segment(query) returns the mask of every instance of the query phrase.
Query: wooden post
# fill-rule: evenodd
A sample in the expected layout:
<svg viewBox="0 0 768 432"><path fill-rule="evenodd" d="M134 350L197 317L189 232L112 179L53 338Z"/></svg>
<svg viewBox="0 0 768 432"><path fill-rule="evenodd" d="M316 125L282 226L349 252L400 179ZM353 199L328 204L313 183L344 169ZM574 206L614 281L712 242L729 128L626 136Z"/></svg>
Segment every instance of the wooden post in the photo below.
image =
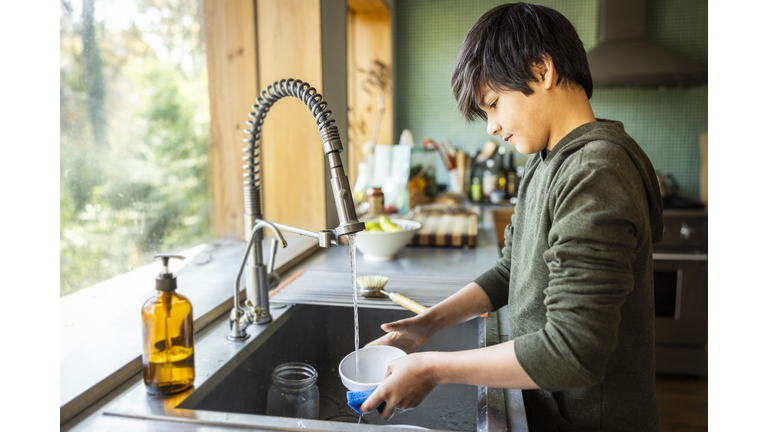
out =
<svg viewBox="0 0 768 432"><path fill-rule="evenodd" d="M361 144L370 139L378 107L378 97L364 91L362 85L364 74L360 69L369 69L376 59L387 65L392 73L392 36L390 11L381 0L348 0L347 48L348 88L348 96L350 112L349 125L349 168L348 172L350 183L354 186L358 174L357 169L358 165L364 158ZM399 137L395 138L393 134L393 104L391 78L390 85L385 97L384 112L376 144L393 144Z"/></svg>
<svg viewBox="0 0 768 432"><path fill-rule="evenodd" d="M308 108L296 98L286 96L271 108L264 124L261 144L262 176L262 199L265 219L310 230L318 231L326 228L325 190L331 186L325 175L326 162L317 125ZM257 5L257 34L259 58L259 88L262 89L280 79L294 78L308 83L323 93L320 8L320 0L258 0Z"/></svg>
<svg viewBox="0 0 768 432"><path fill-rule="evenodd" d="M211 123L210 127L212 178L214 204L215 230L217 238L244 238L243 222L244 204L243 200L242 149L246 145L241 141L248 136L242 132L247 127L248 113L257 93L256 33L253 1L203 0L203 5L208 71Z"/></svg>

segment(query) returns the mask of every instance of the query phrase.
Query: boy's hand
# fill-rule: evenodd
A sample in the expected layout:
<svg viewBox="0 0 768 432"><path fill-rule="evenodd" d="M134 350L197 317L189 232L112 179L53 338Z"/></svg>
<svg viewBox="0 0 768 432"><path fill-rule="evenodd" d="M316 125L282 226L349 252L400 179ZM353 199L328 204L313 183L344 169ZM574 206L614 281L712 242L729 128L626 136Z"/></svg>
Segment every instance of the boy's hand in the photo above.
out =
<svg viewBox="0 0 768 432"><path fill-rule="evenodd" d="M418 350L434 334L440 331L473 318L492 309L492 304L488 296L477 283L471 282L454 294L423 312L413 317L382 325L381 327L387 334L371 342L365 346L382 345L395 346L410 354Z"/></svg>
<svg viewBox="0 0 768 432"><path fill-rule="evenodd" d="M360 407L360 412L365 413L372 411L386 400L386 404L379 416L384 420L389 420L395 412L415 408L424 400L439 382L433 372L431 356L437 353L416 353L394 360L388 365L384 380Z"/></svg>
<svg viewBox="0 0 768 432"><path fill-rule="evenodd" d="M401 349L408 354L415 352L431 337L432 333L428 326L421 320L419 316L405 319L390 323L383 324L381 328L388 333L381 337L367 344L366 346L385 345L393 346Z"/></svg>

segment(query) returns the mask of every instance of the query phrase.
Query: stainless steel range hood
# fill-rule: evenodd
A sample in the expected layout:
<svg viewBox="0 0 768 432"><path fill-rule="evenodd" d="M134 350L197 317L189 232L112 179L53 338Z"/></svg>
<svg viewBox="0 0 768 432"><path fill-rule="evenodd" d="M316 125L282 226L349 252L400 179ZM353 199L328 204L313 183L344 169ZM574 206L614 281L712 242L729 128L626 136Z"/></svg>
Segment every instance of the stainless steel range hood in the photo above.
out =
<svg viewBox="0 0 768 432"><path fill-rule="evenodd" d="M696 64L645 40L646 26L646 0L603 0L601 11L601 42L587 54L594 86L635 85L683 85L702 84L707 82L707 68Z"/></svg>

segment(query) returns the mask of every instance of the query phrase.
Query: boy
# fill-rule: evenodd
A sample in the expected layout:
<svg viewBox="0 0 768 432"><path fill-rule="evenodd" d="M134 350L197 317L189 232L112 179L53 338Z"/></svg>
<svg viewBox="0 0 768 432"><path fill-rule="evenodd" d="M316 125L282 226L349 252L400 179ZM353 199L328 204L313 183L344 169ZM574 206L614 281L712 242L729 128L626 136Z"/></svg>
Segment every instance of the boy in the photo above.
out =
<svg viewBox="0 0 768 432"><path fill-rule="evenodd" d="M390 363L385 380L360 408L366 413L386 401L381 417L388 420L396 410L416 407L437 384L450 383L522 389L530 430L580 430L651 431L660 429L655 392L655 370L652 247L662 236L661 198L654 170L646 155L618 122L596 119L589 103L593 86L584 48L573 26L560 13L545 7L520 3L498 6L482 16L469 32L459 52L452 79L453 93L465 120L485 118L489 135L498 135L522 153L531 154L520 187L515 214L505 233L505 248L495 265L457 293L418 316L381 326L388 334L370 344L393 344L413 354L435 332L508 304L511 341L490 347L453 353L424 352L409 355Z"/></svg>

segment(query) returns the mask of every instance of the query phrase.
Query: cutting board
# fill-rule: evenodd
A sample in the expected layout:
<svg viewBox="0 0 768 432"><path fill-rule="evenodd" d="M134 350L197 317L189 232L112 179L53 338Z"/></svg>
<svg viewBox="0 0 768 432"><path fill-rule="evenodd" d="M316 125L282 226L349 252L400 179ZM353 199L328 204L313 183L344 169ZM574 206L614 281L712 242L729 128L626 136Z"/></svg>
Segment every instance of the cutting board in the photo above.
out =
<svg viewBox="0 0 768 432"><path fill-rule="evenodd" d="M401 218L415 221L421 223L422 227L408 244L418 246L464 247L475 247L477 236L477 216L473 214L420 213L403 216Z"/></svg>

